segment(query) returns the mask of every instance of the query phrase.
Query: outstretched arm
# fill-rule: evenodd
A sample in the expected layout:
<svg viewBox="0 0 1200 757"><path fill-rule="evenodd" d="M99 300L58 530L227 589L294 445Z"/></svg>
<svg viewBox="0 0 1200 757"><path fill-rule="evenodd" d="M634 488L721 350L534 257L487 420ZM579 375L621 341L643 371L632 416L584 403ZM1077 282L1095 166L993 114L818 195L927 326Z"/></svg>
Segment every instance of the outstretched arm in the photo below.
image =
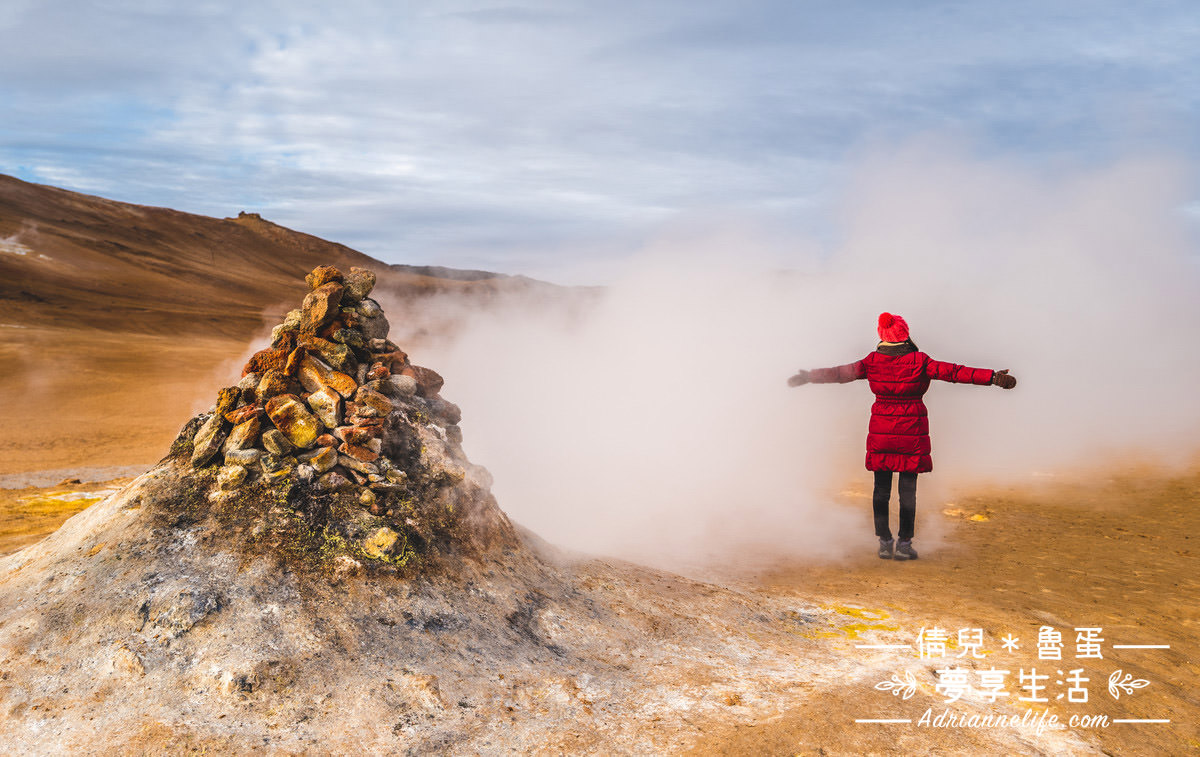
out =
<svg viewBox="0 0 1200 757"><path fill-rule="evenodd" d="M861 360L854 363L828 368L815 369L810 371L802 370L788 379L788 385L794 387L809 383L845 383L864 378L866 374L865 366Z"/></svg>
<svg viewBox="0 0 1200 757"><path fill-rule="evenodd" d="M926 366L926 373L930 378L955 383L969 383L979 385L995 384L1007 389L1013 388L1016 384L1016 379L1008 374L1008 369L1000 371L970 367L931 359Z"/></svg>

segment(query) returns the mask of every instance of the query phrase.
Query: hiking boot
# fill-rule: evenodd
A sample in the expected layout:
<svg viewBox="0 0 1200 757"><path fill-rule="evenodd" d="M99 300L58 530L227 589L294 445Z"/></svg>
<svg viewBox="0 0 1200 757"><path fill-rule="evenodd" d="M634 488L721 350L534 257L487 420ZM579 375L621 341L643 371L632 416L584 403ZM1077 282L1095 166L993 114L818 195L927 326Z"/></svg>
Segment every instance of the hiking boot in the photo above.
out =
<svg viewBox="0 0 1200 757"><path fill-rule="evenodd" d="M895 560L914 560L918 559L918 554L913 548L910 540L902 540L897 543L894 556Z"/></svg>
<svg viewBox="0 0 1200 757"><path fill-rule="evenodd" d="M880 559L893 559L893 550L894 542L890 539L885 540L881 538L879 545L878 555Z"/></svg>

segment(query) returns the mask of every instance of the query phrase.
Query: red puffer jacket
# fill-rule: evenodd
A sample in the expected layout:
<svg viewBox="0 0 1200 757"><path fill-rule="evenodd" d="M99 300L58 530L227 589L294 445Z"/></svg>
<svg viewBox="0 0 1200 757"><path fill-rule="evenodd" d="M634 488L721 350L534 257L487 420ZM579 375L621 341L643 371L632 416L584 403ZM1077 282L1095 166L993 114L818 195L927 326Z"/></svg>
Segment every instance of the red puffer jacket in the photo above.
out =
<svg viewBox="0 0 1200 757"><path fill-rule="evenodd" d="M920 473L932 471L931 446L928 431L927 410L922 398L928 389L931 379L957 383L990 384L994 374L992 370L975 368L934 360L911 344L881 347L856 363L810 371L810 380L814 383L845 383L866 377L877 399L872 407L866 447L866 469L873 471L913 472Z"/></svg>

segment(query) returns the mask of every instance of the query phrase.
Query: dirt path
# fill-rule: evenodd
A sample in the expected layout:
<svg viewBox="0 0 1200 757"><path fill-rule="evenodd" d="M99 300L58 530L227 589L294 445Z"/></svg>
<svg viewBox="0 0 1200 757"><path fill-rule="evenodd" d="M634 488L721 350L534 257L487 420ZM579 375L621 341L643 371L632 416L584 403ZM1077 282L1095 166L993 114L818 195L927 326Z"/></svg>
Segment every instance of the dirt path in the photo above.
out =
<svg viewBox="0 0 1200 757"><path fill-rule="evenodd" d="M1200 470L1179 476L1137 472L1084 484L1060 484L1029 492L983 491L936 514L927 502L919 518L946 517L958 521L945 548L929 551L917 562L895 563L867 555L842 565L785 565L756 577L761 590L769 594L802 596L850 611L864 609L860 639L834 640L836 644L913 643L922 627L940 626L954 639L959 629L982 628L988 657L978 661L919 659L915 650L857 650L866 659L894 657L897 671L913 668L920 688L909 702L869 687L828 690L772 722L710 733L700 752L718 754L796 754L923 753L934 750L971 751L977 730L920 728L915 723L929 706L935 715L950 706L934 689L936 669L957 664L982 669L995 667L1049 672L1047 704L1023 705L1068 718L1073 714L1099 714L1114 719L1171 719L1169 724L1111 724L1075 731L1105 753L1175 755L1200 752L1200 667L1195 650L1200 633ZM1081 667L1089 678L1087 704L1055 699L1071 686L1056 686L1057 672ZM1061 662L1038 659L1036 643L1040 626L1056 627L1065 643ZM1101 659L1076 659L1076 627L1102 627ZM1107 679L1117 668L1150 684L1116 700L1107 692ZM855 724L855 718L911 718L915 724ZM1010 633L1021 640L1018 651L1000 650L999 639ZM1113 649L1113 644L1168 644L1171 649ZM1026 740L1032 753L1051 749L1031 731ZM1012 680L1010 702L1029 693ZM948 655L959 654L952 640Z"/></svg>

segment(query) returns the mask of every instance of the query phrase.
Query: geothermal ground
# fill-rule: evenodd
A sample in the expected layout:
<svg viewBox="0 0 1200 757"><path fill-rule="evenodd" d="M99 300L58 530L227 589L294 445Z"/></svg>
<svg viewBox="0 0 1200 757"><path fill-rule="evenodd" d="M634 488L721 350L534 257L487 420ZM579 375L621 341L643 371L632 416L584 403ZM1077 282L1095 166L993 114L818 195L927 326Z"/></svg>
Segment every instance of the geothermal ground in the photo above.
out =
<svg viewBox="0 0 1200 757"><path fill-rule="evenodd" d="M401 752L415 743L461 751L693 752L699 754L906 754L934 752L1008 754L1182 754L1198 749L1195 640L1200 614L1195 563L1200 470L1178 476L1140 469L1098 480L1065 482L1021 490L985 491L936 507L925 502L920 518L948 520L947 544L912 563L886 563L869 554L832 565L793 561L763 574L730 573L703 584L605 559L559 562L539 579L547 600L532 615L568 655L542 651L543 659L494 658L493 646L478 663L470 656L430 673L431 651L462 643L452 630L417 624L422 657L386 673L381 667L373 687L433 687L415 713L403 694L374 715L380 727L357 734L369 744ZM944 697L934 692L933 660L919 660L913 651L856 649L866 643L912 643L921 627L983 628L988 650L1006 666L1037 666L1035 652L1002 653L995 640L1010 632L1030 644L1043 624L1065 630L1088 624L1104 628L1104 659L1080 661L1090 677L1090 704L1005 705L992 711L1107 714L1110 718L1169 718L1171 724L1117 724L1038 734L1031 729L962 729L854 723L864 718L920 718L927 708L942 712ZM285 712L278 683L260 670L259 690L231 691L221 671L179 695L211 701L213 722L149 708L133 727L94 733L107 749L162 751L229 749L292 752L348 744L313 721L347 706L340 687L323 680L309 707ZM8 553L53 531L66 517L129 481L0 490L3 549ZM437 582L407 589L382 605L404 627L404 609L458 616L466 607L430 597ZM56 713L82 704L75 689L34 695L4 717L23 720L31 710L44 712L42 727L53 734ZM118 658L97 675L102 694L153 689L154 671L122 672ZM1106 691L1107 676L1118 668L1151 683L1116 701ZM873 686L911 670L919 688L907 702ZM3 662L3 685L11 692L23 663L11 657ZM1118 644L1171 644L1170 650L1110 649ZM838 505L866 513L865 492ZM945 705L958 712L988 712L987 704ZM78 554L81 570L106 552L104 546L94 555ZM105 708L92 697L87 710L97 717ZM256 732L244 731L267 711ZM45 751L49 742L31 742L34 751Z"/></svg>
<svg viewBox="0 0 1200 757"><path fill-rule="evenodd" d="M867 492L850 489L829 505L862 517L863 551L843 560L781 559L767 571L726 566L697 580L614 560L563 553L518 525L516 541L421 575L339 561L305 567L243 538L259 535L204 504L216 470L198 473L177 454L157 464L188 417L206 409L216 388L238 382L238 369L306 288L300 277L315 264L372 265L357 253L250 218L216 220L129 206L4 180L0 184L0 237L17 239L0 260L0 292L11 305L0 331L5 411L0 420L0 753L254 753L1179 754L1200 750L1195 647L1200 609L1195 563L1200 507L1200 465L1183 473L1131 468L1057 476L1035 485L961 490L952 502L920 499L921 533L946 532L942 543L917 541L921 560L894 564L874 557ZM1021 689L1010 679L1009 696L991 704L975 693L947 705L934 670L958 666L970 670L1034 668L1049 674L1044 703L1020 703ZM409 303L437 290L483 305L521 282L443 278L435 272L381 271L378 291ZM925 727L918 720L948 710L960 716L1095 715L1110 721L1061 729ZM937 627L950 632L945 656L922 660L912 648L920 631ZM1060 662L1038 660L1036 635L1044 625L1060 631L1065 645ZM1075 659L1075 628L1101 628L1102 658ZM1065 675L1077 667L1088 678L1086 703L1061 698ZM406 318L392 314L392 339L404 347L437 334L405 332ZM978 660L957 637L959 629L984 633ZM999 647L1008 634L1019 639L1018 650ZM912 723L858 723L866 719L909 719ZM286 519L293 501L267 514ZM1113 645L1166 645L1170 648L1121 649Z"/></svg>

